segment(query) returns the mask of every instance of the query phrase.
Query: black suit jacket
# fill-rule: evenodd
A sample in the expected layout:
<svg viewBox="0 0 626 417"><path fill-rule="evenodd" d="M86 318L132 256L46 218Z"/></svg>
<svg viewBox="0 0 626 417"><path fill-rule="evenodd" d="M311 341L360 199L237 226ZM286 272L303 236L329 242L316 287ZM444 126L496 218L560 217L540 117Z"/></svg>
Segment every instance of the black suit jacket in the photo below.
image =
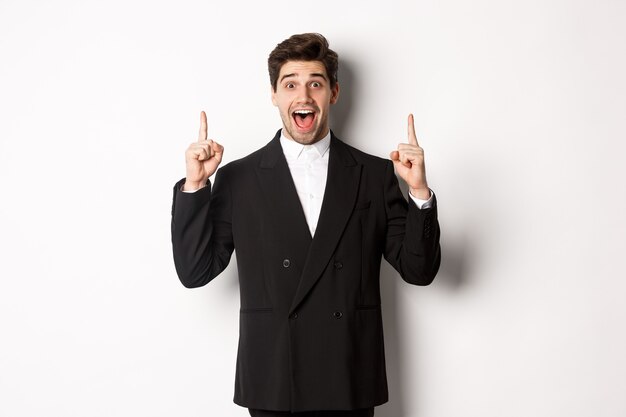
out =
<svg viewBox="0 0 626 417"><path fill-rule="evenodd" d="M385 257L408 284L425 285L432 283L440 263L439 229L436 206L421 210L402 196L391 161L366 154L331 136L327 183L316 233L312 239L279 139L280 131L267 145L248 156L225 165L217 171L214 183L192 194L180 192L183 179L175 185L172 212L172 238L175 266L181 282L187 287L202 287L225 269L235 248L240 287L240 332L237 361L234 403L251 408L298 411L355 409L380 405L388 400L383 339L379 277L381 257Z"/></svg>

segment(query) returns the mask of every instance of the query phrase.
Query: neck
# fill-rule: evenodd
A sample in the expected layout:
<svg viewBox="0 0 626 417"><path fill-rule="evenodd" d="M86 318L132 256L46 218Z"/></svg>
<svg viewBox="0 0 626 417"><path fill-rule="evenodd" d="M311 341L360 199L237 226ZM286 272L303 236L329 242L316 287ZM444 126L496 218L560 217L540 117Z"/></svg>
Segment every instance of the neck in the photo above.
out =
<svg viewBox="0 0 626 417"><path fill-rule="evenodd" d="M291 137L287 129L283 126L282 131L282 136L289 140L290 140L303 145L311 145L316 143L320 141L330 134L330 129L328 126L324 131L324 133L310 142L301 142Z"/></svg>

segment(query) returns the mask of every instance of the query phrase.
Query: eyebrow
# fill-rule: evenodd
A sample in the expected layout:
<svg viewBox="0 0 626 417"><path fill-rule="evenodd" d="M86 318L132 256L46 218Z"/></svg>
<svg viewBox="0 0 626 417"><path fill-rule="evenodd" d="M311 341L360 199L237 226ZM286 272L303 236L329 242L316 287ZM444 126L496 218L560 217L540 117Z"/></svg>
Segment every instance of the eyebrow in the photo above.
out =
<svg viewBox="0 0 626 417"><path fill-rule="evenodd" d="M296 77L299 76L295 73L289 73L291 74L287 74L283 75L280 79L280 83L281 82L286 78L292 77ZM327 80L326 76L322 73L311 73L310 76L313 77L320 77L325 80L327 81Z"/></svg>

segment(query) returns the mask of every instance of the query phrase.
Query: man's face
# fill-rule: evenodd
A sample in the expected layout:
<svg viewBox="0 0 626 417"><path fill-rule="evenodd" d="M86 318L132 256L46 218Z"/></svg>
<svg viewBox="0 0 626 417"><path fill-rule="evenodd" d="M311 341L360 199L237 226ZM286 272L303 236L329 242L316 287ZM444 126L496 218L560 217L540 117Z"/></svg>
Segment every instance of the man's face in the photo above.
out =
<svg viewBox="0 0 626 417"><path fill-rule="evenodd" d="M337 101L339 90L338 83L331 89L330 80L322 63L318 61L287 61L280 69L276 90L272 90L272 103L278 107L283 124L285 136L301 144L311 144L318 141L328 134L329 115L330 105Z"/></svg>

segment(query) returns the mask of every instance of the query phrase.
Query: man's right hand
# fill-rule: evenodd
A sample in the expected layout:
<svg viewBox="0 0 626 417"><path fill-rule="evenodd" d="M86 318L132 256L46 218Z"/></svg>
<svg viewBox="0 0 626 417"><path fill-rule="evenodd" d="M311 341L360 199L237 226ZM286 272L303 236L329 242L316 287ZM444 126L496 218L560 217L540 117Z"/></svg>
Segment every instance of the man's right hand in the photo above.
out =
<svg viewBox="0 0 626 417"><path fill-rule="evenodd" d="M186 180L182 191L193 191L198 189L204 187L209 177L215 173L222 159L223 151L223 146L214 141L207 138L207 120L205 112L202 110L198 141L191 144L187 149L185 154L186 162Z"/></svg>

